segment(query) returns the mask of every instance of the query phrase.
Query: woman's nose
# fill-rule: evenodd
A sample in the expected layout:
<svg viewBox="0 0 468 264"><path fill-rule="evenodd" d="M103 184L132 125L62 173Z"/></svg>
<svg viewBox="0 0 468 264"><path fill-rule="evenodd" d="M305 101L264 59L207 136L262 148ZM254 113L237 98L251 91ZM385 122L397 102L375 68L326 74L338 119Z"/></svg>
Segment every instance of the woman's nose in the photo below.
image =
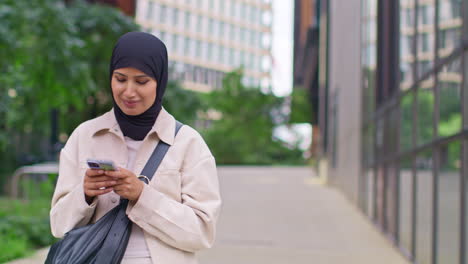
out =
<svg viewBox="0 0 468 264"><path fill-rule="evenodd" d="M131 83L133 82L127 82L127 85L126 86L123 94L127 97L130 98L135 96L136 94L136 88L134 84Z"/></svg>

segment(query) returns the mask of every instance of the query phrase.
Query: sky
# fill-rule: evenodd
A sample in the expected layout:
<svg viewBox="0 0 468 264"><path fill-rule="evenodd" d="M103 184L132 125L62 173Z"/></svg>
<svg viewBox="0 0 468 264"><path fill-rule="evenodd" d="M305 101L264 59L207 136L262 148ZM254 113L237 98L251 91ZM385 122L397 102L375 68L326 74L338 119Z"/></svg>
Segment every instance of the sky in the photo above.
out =
<svg viewBox="0 0 468 264"><path fill-rule="evenodd" d="M273 92L278 96L284 96L289 94L292 89L292 74L293 52L293 26L294 22L293 18L294 10L294 0L273 0L273 20L272 29L273 33L272 48L273 63L272 68L272 84Z"/></svg>

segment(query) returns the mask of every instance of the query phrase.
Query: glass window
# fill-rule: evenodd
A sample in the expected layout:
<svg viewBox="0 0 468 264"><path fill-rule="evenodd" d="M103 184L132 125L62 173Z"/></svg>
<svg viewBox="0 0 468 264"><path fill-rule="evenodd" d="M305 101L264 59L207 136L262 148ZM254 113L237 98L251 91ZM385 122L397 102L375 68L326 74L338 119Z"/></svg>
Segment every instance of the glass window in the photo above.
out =
<svg viewBox="0 0 468 264"><path fill-rule="evenodd" d="M204 32L204 28L203 17L199 15L197 17L197 29L199 33L203 33Z"/></svg>
<svg viewBox="0 0 468 264"><path fill-rule="evenodd" d="M184 55L188 57L189 55L190 57L190 39L186 37L184 37L184 53L185 53Z"/></svg>
<svg viewBox="0 0 468 264"><path fill-rule="evenodd" d="M167 33L163 31L161 31L160 36L161 42L162 40L165 44L167 43L167 39L166 36L167 38Z"/></svg>
<svg viewBox="0 0 468 264"><path fill-rule="evenodd" d="M202 0L197 0L197 6L198 8L203 9L204 5L204 1Z"/></svg>
<svg viewBox="0 0 468 264"><path fill-rule="evenodd" d="M426 17L421 16L420 20L420 24L417 29L417 33L416 35L418 40L417 47L417 51L418 55L416 59L416 64L418 67L417 71L418 73L418 78L420 78L433 68L433 64L434 66L435 54L434 44L435 38L435 33L434 29L435 23L435 16L430 14L433 14L433 10L435 5L435 0L427 0L420 4L420 8L424 10L428 13ZM424 17L425 21L421 21ZM424 24L421 22L425 22Z"/></svg>
<svg viewBox="0 0 468 264"><path fill-rule="evenodd" d="M366 187L366 198L365 196L366 201L367 201L365 206L366 208L365 212L366 212L369 218L373 219L374 215L374 200L375 202L374 195L374 181L375 183L373 169L369 167L366 171L366 179L365 183Z"/></svg>
<svg viewBox="0 0 468 264"><path fill-rule="evenodd" d="M179 35L178 38L179 36L179 48L178 53L179 55L183 55L185 50L185 40L186 38L182 36ZM182 69L182 66L181 67Z"/></svg>
<svg viewBox="0 0 468 264"><path fill-rule="evenodd" d="M437 259L437 263L458 263L459 259L460 235L460 182L461 151L461 145L458 140L447 145L442 146L439 153L440 163L440 168L438 178L438 221Z"/></svg>
<svg viewBox="0 0 468 264"><path fill-rule="evenodd" d="M386 183L385 189L386 187L385 196L386 196L385 201L386 204L385 209L386 209L385 216L385 221L388 234L393 238L395 238L397 229L396 230L397 218L396 220L397 212L397 183L398 171L394 163L390 163L386 168Z"/></svg>
<svg viewBox="0 0 468 264"><path fill-rule="evenodd" d="M236 15L236 11L235 8L236 10L235 2L232 0L230 2L230 14L232 18L233 16L233 19Z"/></svg>
<svg viewBox="0 0 468 264"><path fill-rule="evenodd" d="M236 27L232 24L229 26L231 27L230 34L231 32L231 37L232 41L237 41L237 32Z"/></svg>
<svg viewBox="0 0 468 264"><path fill-rule="evenodd" d="M219 1L220 12L223 14L224 14L226 10L225 11L225 6L226 0L222 0L224 1Z"/></svg>
<svg viewBox="0 0 468 264"><path fill-rule="evenodd" d="M220 23L219 21L219 26L218 33L220 38L221 38L223 37L223 33L225 32L223 32L225 28L225 23L221 21Z"/></svg>
<svg viewBox="0 0 468 264"><path fill-rule="evenodd" d="M422 47L421 50L422 52L426 52L430 51L430 43L429 34L425 33L421 33L423 34L418 35L422 38L418 40L420 41Z"/></svg>
<svg viewBox="0 0 468 264"><path fill-rule="evenodd" d="M247 8L246 4L242 3L240 3L241 14L240 15L243 20L246 18L247 18L247 14L246 9Z"/></svg>
<svg viewBox="0 0 468 264"><path fill-rule="evenodd" d="M174 34L172 36L172 52L177 53L178 53L178 35Z"/></svg>
<svg viewBox="0 0 468 264"><path fill-rule="evenodd" d="M196 40L196 57L202 59L203 57L202 48L202 44L200 40Z"/></svg>
<svg viewBox="0 0 468 264"><path fill-rule="evenodd" d="M214 0L210 0L209 2L209 6L212 12L214 11L214 12L218 11L216 9L215 1Z"/></svg>
<svg viewBox="0 0 468 264"><path fill-rule="evenodd" d="M462 0L441 0L438 5L439 11L439 23L438 27L439 35L439 49L438 53L441 58L449 56L451 52L461 44L462 38L462 22L461 15L462 5Z"/></svg>
<svg viewBox="0 0 468 264"><path fill-rule="evenodd" d="M195 39L190 39L190 48L192 53L191 54L192 58L197 58L196 43Z"/></svg>
<svg viewBox="0 0 468 264"><path fill-rule="evenodd" d="M442 70L438 73L439 97L439 110L440 108L439 117L438 132L440 136L445 137L453 135L461 131L462 126L461 101L462 74L461 69L461 59L456 59L443 67Z"/></svg>
<svg viewBox="0 0 468 264"><path fill-rule="evenodd" d="M218 64L222 64L225 56L224 51L224 47L219 45L218 48L218 57L217 62Z"/></svg>
<svg viewBox="0 0 468 264"><path fill-rule="evenodd" d="M418 133L417 142L420 145L427 143L433 139L433 127L434 109L435 99L434 94L433 87L426 87L422 85L419 88L417 96L417 110L418 114L417 129Z"/></svg>
<svg viewBox="0 0 468 264"><path fill-rule="evenodd" d="M408 253L412 253L412 229L413 209L413 186L412 163L412 158L405 158L400 163L400 170L399 174L400 180L399 182L400 186L399 213L399 225L400 223L399 234L400 244L403 249Z"/></svg>
<svg viewBox="0 0 468 264"><path fill-rule="evenodd" d="M173 23L171 26L177 27L179 20L178 22L179 18L179 10L177 9L173 9L173 19L172 23Z"/></svg>
<svg viewBox="0 0 468 264"><path fill-rule="evenodd" d="M229 48L229 62L230 66L234 66L235 63L234 58L235 57L234 50L233 48Z"/></svg>
<svg viewBox="0 0 468 264"><path fill-rule="evenodd" d="M184 14L185 20L185 30L189 30L190 29L191 21L191 14L187 11L186 10Z"/></svg>
<svg viewBox="0 0 468 264"><path fill-rule="evenodd" d="M214 20L211 18L210 17L208 21L209 25L209 34L213 35L215 30L214 27Z"/></svg>
<svg viewBox="0 0 468 264"><path fill-rule="evenodd" d="M166 22L167 11L167 7L165 5L161 5L160 14L160 23L163 24Z"/></svg>
<svg viewBox="0 0 468 264"><path fill-rule="evenodd" d="M413 102L414 100L412 92L403 97L400 102L400 112L401 116L400 121L400 151L405 152L412 148L412 144L413 140L412 141L413 121Z"/></svg>
<svg viewBox="0 0 468 264"><path fill-rule="evenodd" d="M416 214L416 243L415 254L416 262L422 264L428 264L432 263L431 259L432 245L432 230L433 208L432 204L433 196L433 191L432 154L432 150L418 155L416 159L417 172L416 177L416 206L415 210Z"/></svg>
<svg viewBox="0 0 468 264"><path fill-rule="evenodd" d="M172 48L173 42L172 44L173 39L172 37L173 35L171 33L167 32L166 31L165 38L164 42L168 50L171 50Z"/></svg>
<svg viewBox="0 0 468 264"><path fill-rule="evenodd" d="M150 1L149 0L148 5L146 16L146 20L151 20L152 16L153 16L154 6L154 2Z"/></svg>
<svg viewBox="0 0 468 264"><path fill-rule="evenodd" d="M208 60L211 62L213 58L213 45L212 43L208 43L208 52L207 50L208 54Z"/></svg>

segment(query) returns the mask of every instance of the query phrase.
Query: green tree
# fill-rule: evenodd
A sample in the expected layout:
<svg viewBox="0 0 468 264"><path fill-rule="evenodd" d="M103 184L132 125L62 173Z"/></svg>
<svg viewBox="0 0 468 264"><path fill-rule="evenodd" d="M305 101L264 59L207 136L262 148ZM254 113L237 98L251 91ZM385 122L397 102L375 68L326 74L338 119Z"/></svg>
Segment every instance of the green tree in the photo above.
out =
<svg viewBox="0 0 468 264"><path fill-rule="evenodd" d="M163 105L167 111L173 115L176 119L185 124L193 126L195 125L195 121L199 118L198 113L206 109L206 104L203 100L202 94L194 91L188 90L183 88L180 83L176 80L169 80L166 89L163 101Z"/></svg>
<svg viewBox="0 0 468 264"><path fill-rule="evenodd" d="M285 146L284 142L274 139L272 135L275 126L286 122L287 116L281 110L284 102L282 98L277 97L270 93L263 93L257 88L243 86L242 81L242 71L238 70L227 74L223 81L222 89L216 90L205 96L210 108L218 112L221 117L217 120L213 120L211 125L203 134L218 163L223 164L290 164L303 162L302 153L296 146L291 149Z"/></svg>
<svg viewBox="0 0 468 264"><path fill-rule="evenodd" d="M110 97L108 63L112 47L119 36L139 28L133 21L114 8L90 4L79 1L67 7L61 0L5 0L0 2L0 69L0 144L0 158L5 165L0 168L0 184L3 178L1 174L8 173L18 165L18 158L26 153L40 158L45 156L50 135L50 110L55 109L59 110L60 130L68 134L81 122L101 112L109 106Z"/></svg>

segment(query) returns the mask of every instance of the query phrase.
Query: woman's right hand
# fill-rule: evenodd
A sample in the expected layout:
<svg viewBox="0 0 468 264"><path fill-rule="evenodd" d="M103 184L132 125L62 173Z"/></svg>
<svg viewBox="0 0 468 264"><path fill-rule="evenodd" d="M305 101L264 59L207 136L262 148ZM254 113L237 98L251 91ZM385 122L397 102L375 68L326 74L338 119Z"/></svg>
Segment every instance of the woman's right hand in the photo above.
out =
<svg viewBox="0 0 468 264"><path fill-rule="evenodd" d="M105 175L103 170L87 169L85 174L84 183L84 189L86 201L89 204L91 204L94 197L100 195L111 192L113 190L112 186L116 185L116 180L112 177Z"/></svg>

